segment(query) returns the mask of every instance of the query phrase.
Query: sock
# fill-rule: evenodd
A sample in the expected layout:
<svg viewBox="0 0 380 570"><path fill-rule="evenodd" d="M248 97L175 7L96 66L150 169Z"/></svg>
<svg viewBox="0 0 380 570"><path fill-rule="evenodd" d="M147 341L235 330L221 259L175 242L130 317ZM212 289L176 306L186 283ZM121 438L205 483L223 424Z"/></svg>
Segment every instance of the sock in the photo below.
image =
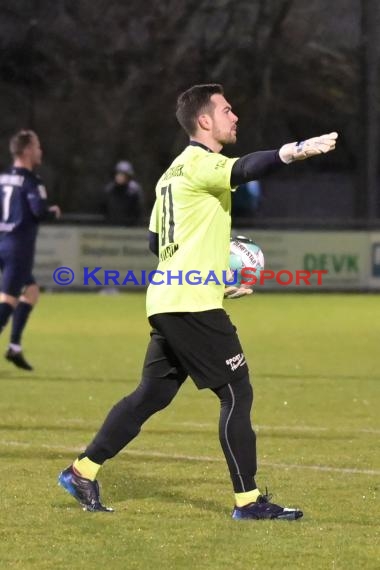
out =
<svg viewBox="0 0 380 570"><path fill-rule="evenodd" d="M10 316L14 310L13 306L8 303L3 302L1 303L0 304L0 333L6 325L8 321Z"/></svg>
<svg viewBox="0 0 380 570"><path fill-rule="evenodd" d="M12 351L17 353L22 352L22 350L21 345L17 344L10 343L9 346L9 347Z"/></svg>
<svg viewBox="0 0 380 570"><path fill-rule="evenodd" d="M94 481L101 466L101 465L96 463L92 461L87 457L83 457L82 459L77 458L74 462L73 465L74 470L82 477L90 480Z"/></svg>
<svg viewBox="0 0 380 570"><path fill-rule="evenodd" d="M237 507L242 507L248 505L249 503L256 502L258 498L261 494L258 488L246 492L240 493L235 493L235 503Z"/></svg>
<svg viewBox="0 0 380 570"><path fill-rule="evenodd" d="M21 301L18 304L13 314L12 323L12 328L10 341L12 344L21 345L21 336L33 307L33 305Z"/></svg>

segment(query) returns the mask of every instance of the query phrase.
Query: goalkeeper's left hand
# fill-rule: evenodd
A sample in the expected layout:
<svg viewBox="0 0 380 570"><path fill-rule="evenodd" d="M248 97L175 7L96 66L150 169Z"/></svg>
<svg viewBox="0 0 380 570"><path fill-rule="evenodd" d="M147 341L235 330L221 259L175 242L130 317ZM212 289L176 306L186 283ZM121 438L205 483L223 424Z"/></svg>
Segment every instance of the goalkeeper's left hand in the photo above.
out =
<svg viewBox="0 0 380 570"><path fill-rule="evenodd" d="M302 160L321 154L327 153L335 149L336 144L336 140L338 137L338 133L334 132L331 133L308 139L304 141L285 144L280 148L279 153L280 158L284 163L288 164L295 161Z"/></svg>
<svg viewBox="0 0 380 570"><path fill-rule="evenodd" d="M244 286L237 287L233 286L230 286L225 288L224 294L224 298L233 299L239 298L243 296L249 295L253 293L252 289Z"/></svg>

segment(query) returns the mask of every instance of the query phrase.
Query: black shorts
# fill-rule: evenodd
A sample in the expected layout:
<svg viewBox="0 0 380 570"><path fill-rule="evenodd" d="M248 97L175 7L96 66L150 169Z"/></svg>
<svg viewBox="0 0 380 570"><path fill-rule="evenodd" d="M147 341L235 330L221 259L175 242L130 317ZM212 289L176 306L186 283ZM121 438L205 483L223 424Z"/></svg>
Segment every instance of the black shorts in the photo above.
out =
<svg viewBox="0 0 380 570"><path fill-rule="evenodd" d="M154 315L148 318L153 330L144 365L143 377L156 378L172 376L183 381L189 374L199 389L208 388L215 388L239 380L248 375L248 368L236 330L229 317L222 308L213 310L191 313L166 313Z"/></svg>
<svg viewBox="0 0 380 570"><path fill-rule="evenodd" d="M25 253L11 250L9 251L5 250L0 247L0 260L1 282L0 288L1 292L14 297L19 297L24 287L35 283L35 280L32 274L33 260L33 253L25 255Z"/></svg>

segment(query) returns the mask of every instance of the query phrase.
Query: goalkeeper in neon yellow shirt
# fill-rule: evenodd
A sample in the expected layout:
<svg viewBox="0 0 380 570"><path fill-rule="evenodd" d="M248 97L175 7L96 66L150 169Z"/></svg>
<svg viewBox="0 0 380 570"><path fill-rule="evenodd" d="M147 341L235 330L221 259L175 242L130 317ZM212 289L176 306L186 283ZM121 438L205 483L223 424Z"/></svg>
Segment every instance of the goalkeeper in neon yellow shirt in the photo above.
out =
<svg viewBox="0 0 380 570"><path fill-rule="evenodd" d="M219 437L230 475L235 498L232 514L233 519L276 519L295 520L303 516L301 509L284 507L271 502L270 496L261 492L256 482L257 461L255 432L252 428L250 416L253 400L253 392L247 363L235 328L223 308L223 297L238 297L251 293L249 288L230 286L225 289L221 276L228 266L231 223L231 193L239 184L260 178L293 162L331 151L335 148L337 133L332 133L301 142L285 144L280 149L255 152L239 158L228 158L219 153L224 145L236 142L238 118L225 98L222 86L215 84L194 86L180 95L177 104L177 119L189 136L190 143L162 175L156 186L156 199L150 222L150 248L159 258L158 272L166 277L161 285L150 284L147 293L147 313L152 329L143 367L141 381L134 392L125 397L112 408L99 431L83 453L59 475L59 483L88 511L113 511L101 503L96 476L103 463L114 456L139 434L142 426L153 414L166 407L173 399L186 379L190 377L199 389L210 389L220 401ZM212 271L217 279L195 286L187 276L195 270L204 278Z"/></svg>

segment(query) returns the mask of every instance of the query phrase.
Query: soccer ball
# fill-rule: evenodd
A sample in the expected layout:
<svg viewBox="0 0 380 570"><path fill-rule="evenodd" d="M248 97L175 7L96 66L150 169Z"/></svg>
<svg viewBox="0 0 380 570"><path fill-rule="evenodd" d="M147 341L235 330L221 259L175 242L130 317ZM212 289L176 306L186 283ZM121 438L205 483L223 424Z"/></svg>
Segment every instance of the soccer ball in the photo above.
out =
<svg viewBox="0 0 380 570"><path fill-rule="evenodd" d="M244 236L237 236L236 238L232 238L230 242L230 251L229 264L230 270L237 273L237 282L233 285L237 287L246 286L252 289L255 284L259 282L261 272L264 268L264 256L260 247L250 239ZM242 270L246 268L246 269L242 275ZM255 277L257 281L253 281Z"/></svg>

